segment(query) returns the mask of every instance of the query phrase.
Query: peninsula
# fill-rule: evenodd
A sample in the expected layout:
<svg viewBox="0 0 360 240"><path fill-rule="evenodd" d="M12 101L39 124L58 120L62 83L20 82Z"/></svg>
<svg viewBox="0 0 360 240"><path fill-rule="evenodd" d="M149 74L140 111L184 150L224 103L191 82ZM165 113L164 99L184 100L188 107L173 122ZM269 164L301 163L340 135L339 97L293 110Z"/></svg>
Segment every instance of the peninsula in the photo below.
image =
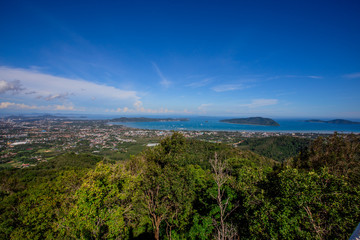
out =
<svg viewBox="0 0 360 240"><path fill-rule="evenodd" d="M247 125L252 125L271 126L280 126L279 123L278 123L272 119L268 118L256 117L251 117L247 118L242 118L230 119L220 120L220 122L224 122L229 123Z"/></svg>
<svg viewBox="0 0 360 240"><path fill-rule="evenodd" d="M186 118L154 118L136 117L130 118L126 117L122 117L120 118L115 118L108 121L111 122L163 122L184 121L188 121L188 119Z"/></svg>
<svg viewBox="0 0 360 240"><path fill-rule="evenodd" d="M307 120L304 122L318 123L322 123L339 124L360 124L360 122L356 122L342 119L337 119L328 121L313 119L311 120Z"/></svg>

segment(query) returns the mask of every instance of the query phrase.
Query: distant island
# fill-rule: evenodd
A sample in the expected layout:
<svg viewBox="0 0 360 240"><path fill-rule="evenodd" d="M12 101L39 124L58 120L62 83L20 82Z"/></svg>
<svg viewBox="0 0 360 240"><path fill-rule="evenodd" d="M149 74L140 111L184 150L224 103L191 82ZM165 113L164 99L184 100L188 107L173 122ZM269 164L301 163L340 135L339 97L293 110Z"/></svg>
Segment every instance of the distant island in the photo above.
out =
<svg viewBox="0 0 360 240"><path fill-rule="evenodd" d="M318 123L322 123L339 124L360 124L360 122L356 122L342 119L337 119L328 121L313 119L311 120L307 120L304 122Z"/></svg>
<svg viewBox="0 0 360 240"><path fill-rule="evenodd" d="M256 117L250 117L248 118L244 118L228 119L220 120L220 122L223 122L237 124L252 125L271 126L280 126L279 123L278 123L272 119L268 118Z"/></svg>
<svg viewBox="0 0 360 240"><path fill-rule="evenodd" d="M122 117L120 118L115 118L108 121L113 122L166 122L183 121L187 121L190 119L184 118L152 118L138 117L130 118L126 117Z"/></svg>

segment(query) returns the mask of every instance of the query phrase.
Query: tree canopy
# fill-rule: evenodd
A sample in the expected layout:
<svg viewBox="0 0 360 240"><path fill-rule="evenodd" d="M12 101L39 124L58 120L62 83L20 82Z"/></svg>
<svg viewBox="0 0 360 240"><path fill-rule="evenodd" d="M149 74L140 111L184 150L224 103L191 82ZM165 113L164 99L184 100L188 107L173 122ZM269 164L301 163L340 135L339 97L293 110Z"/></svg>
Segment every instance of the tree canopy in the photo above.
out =
<svg viewBox="0 0 360 240"><path fill-rule="evenodd" d="M359 152L359 137L354 135L342 135L336 134L328 138L318 138L310 146L299 151L297 156L281 164L251 151L232 147L228 145L191 140L176 132L172 136L164 138L158 146L149 148L125 161L110 163L90 154L66 154L32 168L13 170L0 170L0 239L223 239L347 239L360 221Z"/></svg>

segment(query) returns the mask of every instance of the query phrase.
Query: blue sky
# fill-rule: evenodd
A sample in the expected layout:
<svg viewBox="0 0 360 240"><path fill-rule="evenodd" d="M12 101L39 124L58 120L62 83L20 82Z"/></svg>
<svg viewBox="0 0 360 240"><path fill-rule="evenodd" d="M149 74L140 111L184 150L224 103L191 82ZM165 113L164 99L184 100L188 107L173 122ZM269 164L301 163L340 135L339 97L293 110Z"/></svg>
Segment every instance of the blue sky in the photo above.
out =
<svg viewBox="0 0 360 240"><path fill-rule="evenodd" d="M127 115L182 115L292 117L360 118L360 1L195 1L43 1L0 1L0 113L30 113L34 112Z"/></svg>

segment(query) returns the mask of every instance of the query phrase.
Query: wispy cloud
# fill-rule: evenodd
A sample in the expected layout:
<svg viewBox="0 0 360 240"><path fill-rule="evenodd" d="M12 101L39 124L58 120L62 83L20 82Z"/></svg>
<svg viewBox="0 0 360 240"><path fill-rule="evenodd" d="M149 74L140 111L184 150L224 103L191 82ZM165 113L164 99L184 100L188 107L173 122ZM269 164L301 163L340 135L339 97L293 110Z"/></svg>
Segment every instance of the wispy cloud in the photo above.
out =
<svg viewBox="0 0 360 240"><path fill-rule="evenodd" d="M69 95L75 95L72 93L73 94L66 93L62 93L64 94L51 94L47 96L40 96L36 97L39 99L43 99L47 101L60 100L64 100L68 99Z"/></svg>
<svg viewBox="0 0 360 240"><path fill-rule="evenodd" d="M315 75L277 75L279 76L268 77L267 80L285 79L288 78L300 78L305 79L303 78L318 79L323 79L323 76Z"/></svg>
<svg viewBox="0 0 360 240"><path fill-rule="evenodd" d="M204 104L202 104L198 107L198 111L199 109L200 113L205 114L207 113L208 106L209 107L213 105L214 104L208 103Z"/></svg>
<svg viewBox="0 0 360 240"><path fill-rule="evenodd" d="M255 108L267 106L274 105L278 104L278 100L276 99L254 99L248 104L243 104L239 106L251 108Z"/></svg>
<svg viewBox="0 0 360 240"><path fill-rule="evenodd" d="M296 91L289 91L285 92L280 92L275 95L279 97L280 96L282 96L293 95L297 93Z"/></svg>
<svg viewBox="0 0 360 240"><path fill-rule="evenodd" d="M306 77L314 79L321 79L324 77L320 76L312 75L310 76L306 76Z"/></svg>
<svg viewBox="0 0 360 240"><path fill-rule="evenodd" d="M224 92L228 91L241 90L247 88L248 88L248 87L242 84L226 84L224 85L219 85L212 88L215 92Z"/></svg>
<svg viewBox="0 0 360 240"><path fill-rule="evenodd" d="M355 73L343 75L344 78L355 79L356 78L360 78L360 72L356 72L358 73Z"/></svg>
<svg viewBox="0 0 360 240"><path fill-rule="evenodd" d="M163 86L167 88L171 85L171 81L170 81L165 77L164 76L162 72L160 70L156 63L152 62L152 64L161 80L160 83Z"/></svg>
<svg viewBox="0 0 360 240"><path fill-rule="evenodd" d="M28 91L30 92L25 92L26 95L30 95L38 93L35 91Z"/></svg>
<svg viewBox="0 0 360 240"><path fill-rule="evenodd" d="M202 87L207 85L211 82L213 78L208 78L201 80L202 81L193 82L189 84L185 85L188 87L197 88Z"/></svg>
<svg viewBox="0 0 360 240"><path fill-rule="evenodd" d="M165 107L161 107L156 109L146 108L144 107L142 102L141 101L137 101L130 107L121 107L114 109L107 109L106 112L115 113L134 114L182 114L193 114L193 112L189 111L185 108L184 110L172 110Z"/></svg>
<svg viewBox="0 0 360 240"><path fill-rule="evenodd" d="M214 105L210 103L207 104L201 104L198 108L198 110L203 110L208 107Z"/></svg>

